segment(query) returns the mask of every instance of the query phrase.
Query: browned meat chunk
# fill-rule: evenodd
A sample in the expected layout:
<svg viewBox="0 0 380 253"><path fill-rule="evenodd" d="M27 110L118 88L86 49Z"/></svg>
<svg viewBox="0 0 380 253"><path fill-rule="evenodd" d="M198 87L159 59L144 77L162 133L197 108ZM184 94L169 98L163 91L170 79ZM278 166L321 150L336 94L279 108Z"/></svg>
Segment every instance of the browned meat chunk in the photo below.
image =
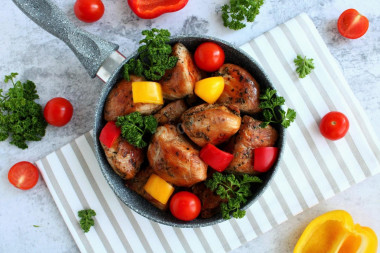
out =
<svg viewBox="0 0 380 253"><path fill-rule="evenodd" d="M143 197L150 202L155 206L160 209L163 210L167 209L168 204L169 202L165 205L155 199L143 189L150 176L153 172L153 169L150 167L143 169L137 173L137 174L133 179L129 180L126 181L126 186L137 193L138 194Z"/></svg>
<svg viewBox="0 0 380 253"><path fill-rule="evenodd" d="M193 61L192 57L190 53L183 44L178 43L173 46L173 55L178 57L178 61L176 65L173 69L167 70L163 78L159 81L162 86L162 92L165 99L173 100L183 98L188 95L193 94L194 87L195 83L201 79L200 73L198 69L195 65Z"/></svg>
<svg viewBox="0 0 380 253"><path fill-rule="evenodd" d="M138 171L145 157L143 150L135 147L131 145L125 140L120 136L114 143L111 148L109 148L102 144L105 154L110 165L113 169L121 178L126 179L130 179L134 177Z"/></svg>
<svg viewBox="0 0 380 253"><path fill-rule="evenodd" d="M173 124L179 121L180 118L182 114L186 111L187 107L184 101L182 100L177 100L175 101L170 103L163 108L154 115L154 116L158 122L159 125L169 124Z"/></svg>
<svg viewBox="0 0 380 253"><path fill-rule="evenodd" d="M224 64L219 70L218 72L224 79L225 84L223 92L217 101L217 103L224 104L228 104L237 105L241 112L253 114L260 111L259 104L259 94L260 96L259 86L255 79L244 69L236 65L232 64Z"/></svg>
<svg viewBox="0 0 380 253"><path fill-rule="evenodd" d="M274 146L276 142L278 137L278 133L274 128L269 125L265 128L261 128L260 126L261 121L253 119L254 118L248 116L244 116L242 122L241 128L235 138L231 139L229 146L232 147L231 153L233 153L234 157L231 163L227 168L226 171L240 173L254 174L253 165L253 149L260 147L267 147Z"/></svg>
<svg viewBox="0 0 380 253"><path fill-rule="evenodd" d="M131 81L121 80L110 92L106 100L104 110L104 117L106 121L115 121L118 116L123 116L131 113L137 111L145 115L147 115L156 112L163 106L158 104L144 103L133 103L132 90L132 81L145 81L142 77L131 76Z"/></svg>
<svg viewBox="0 0 380 253"><path fill-rule="evenodd" d="M226 141L239 130L241 123L241 119L239 115L239 109L235 106L231 106L227 107L223 105L211 104L203 104L191 108L184 113L181 118L182 120L182 128L189 138L198 145L202 147L209 143L217 145Z"/></svg>
<svg viewBox="0 0 380 253"><path fill-rule="evenodd" d="M157 129L148 148L147 156L150 164L156 174L168 182L178 186L189 187L196 183L206 180L207 175L207 166L199 157L199 151L193 147L191 143L186 140L177 130L175 126L171 125L165 125L157 128Z"/></svg>
<svg viewBox="0 0 380 253"><path fill-rule="evenodd" d="M203 182L202 182L195 185L191 188L193 193L198 196L201 202L201 212L200 214L201 218L209 218L213 216L220 211L220 205L223 201L224 202L221 198L208 188L207 188Z"/></svg>

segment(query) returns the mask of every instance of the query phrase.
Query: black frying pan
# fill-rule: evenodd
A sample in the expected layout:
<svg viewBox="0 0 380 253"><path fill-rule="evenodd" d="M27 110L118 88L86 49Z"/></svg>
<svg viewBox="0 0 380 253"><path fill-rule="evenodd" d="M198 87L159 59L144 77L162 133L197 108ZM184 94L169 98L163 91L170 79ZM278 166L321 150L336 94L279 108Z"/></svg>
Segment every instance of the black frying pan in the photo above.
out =
<svg viewBox="0 0 380 253"><path fill-rule="evenodd" d="M198 218L190 222L183 222L176 219L168 212L161 211L144 199L126 187L123 181L112 169L109 165L103 151L98 138L101 130L106 123L103 117L103 112L104 104L108 94L117 81L122 78L122 66L131 58L136 57L137 53L136 51L127 59L117 51L119 46L113 43L106 41L75 26L57 6L49 0L12 0L16 5L31 19L41 27L67 44L80 61L92 78L97 77L101 79L105 84L99 99L95 115L94 130L94 139L96 155L101 169L107 181L117 196L129 207L136 212L149 219L164 224L177 227L198 227L212 225L223 221L221 214L208 219L204 219ZM236 64L246 69L257 81L262 89L273 86L264 72L255 61L241 50L224 41L215 38L203 36L196 37L176 37L171 39L171 44L178 42L183 43L192 53L201 42L212 41L220 45L225 52L226 57L225 62ZM258 184L249 200L243 209L248 208L262 193L272 177L278 166L278 161L280 160L284 144L284 129L280 124L276 126L279 133L278 147L279 147L279 157L272 170L260 176L263 181L263 184Z"/></svg>

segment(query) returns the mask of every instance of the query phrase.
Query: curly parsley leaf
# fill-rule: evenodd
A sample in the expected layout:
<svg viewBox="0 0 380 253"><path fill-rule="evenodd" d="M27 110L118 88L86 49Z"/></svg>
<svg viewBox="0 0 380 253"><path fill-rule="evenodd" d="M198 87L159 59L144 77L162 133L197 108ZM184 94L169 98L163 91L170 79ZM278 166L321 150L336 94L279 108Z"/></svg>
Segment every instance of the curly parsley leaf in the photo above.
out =
<svg viewBox="0 0 380 253"><path fill-rule="evenodd" d="M6 94L2 94L4 90L0 89L0 141L4 141L9 137L11 137L10 144L14 145L22 149L25 149L29 146L25 143L28 141L40 141L45 134L45 131L47 124L44 118L41 105L37 104L34 100L39 98L37 93L36 86L32 81L28 80L24 83L15 80L18 74L16 73L11 73L10 75L6 75L4 81L6 84L10 81L13 85Z"/></svg>
<svg viewBox="0 0 380 253"><path fill-rule="evenodd" d="M252 183L260 183L263 181L261 179L255 176L252 176L245 174L243 176L239 175L235 176L234 174L223 174L217 172L213 174L212 178L208 179L205 184L209 189L213 191L223 199L227 199L227 202L221 204L221 209L222 215L225 220L230 219L231 214L235 218L243 218L245 215L245 211L240 209L242 205L246 203L248 197L252 195L251 189L250 188Z"/></svg>
<svg viewBox="0 0 380 253"><path fill-rule="evenodd" d="M296 56L298 57L294 59L294 62L297 67L296 70L297 74L298 73L300 78L302 78L306 77L306 75L310 74L312 69L314 69L314 66L313 59L307 59L306 56L303 58L299 55Z"/></svg>
<svg viewBox="0 0 380 253"><path fill-rule="evenodd" d="M178 58L174 56L169 56L172 52L172 47L168 43L170 39L170 32L165 29L158 29L154 28L150 30L146 30L142 31L142 35L146 37L139 42L144 45L139 47L138 52L139 54L137 58L129 60L124 66L124 78L129 81L130 79L130 74L134 74L138 76L144 76L148 80L156 81L161 79L167 70L174 68L177 62Z"/></svg>
<svg viewBox="0 0 380 253"><path fill-rule="evenodd" d="M121 127L121 131L122 135L130 144L139 148L147 147L147 143L146 139L149 134L155 134L158 124L156 119L152 115L146 116L142 116L140 112L134 112L129 115L118 117L116 123L117 126Z"/></svg>
<svg viewBox="0 0 380 253"><path fill-rule="evenodd" d="M288 108L286 112L278 107L285 105L285 100L283 97L277 96L275 98L276 90L269 88L264 91L264 92L260 97L260 103L259 107L264 110L262 110L263 121L260 125L260 127L264 128L271 123L279 123L286 128L290 126L290 123L294 121L296 117L296 112L292 109Z"/></svg>
<svg viewBox="0 0 380 253"><path fill-rule="evenodd" d="M92 217L96 215L96 213L94 210L90 209L86 209L84 210L78 211L78 217L80 217L81 218L79 222L82 229L85 233L89 232L91 226L94 226L94 220Z"/></svg>
<svg viewBox="0 0 380 253"><path fill-rule="evenodd" d="M238 30L247 26L242 22L245 20L248 22L253 22L255 18L259 13L259 9L263 4L265 0L230 0L230 4L222 6L222 17L224 26L234 30Z"/></svg>

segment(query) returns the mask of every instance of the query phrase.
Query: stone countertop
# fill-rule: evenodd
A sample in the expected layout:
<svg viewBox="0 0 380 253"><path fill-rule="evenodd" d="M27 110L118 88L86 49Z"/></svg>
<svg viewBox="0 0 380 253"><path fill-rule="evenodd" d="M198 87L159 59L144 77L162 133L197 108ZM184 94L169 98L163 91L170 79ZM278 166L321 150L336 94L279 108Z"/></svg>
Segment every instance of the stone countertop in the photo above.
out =
<svg viewBox="0 0 380 253"><path fill-rule="evenodd" d="M69 124L61 128L48 126L46 135L41 142L31 142L28 149L23 151L6 142L0 142L0 252L77 252L78 250L42 178L32 190L20 191L8 183L7 174L10 167L15 163L23 160L36 161L92 128L95 106L102 87L102 81L95 79L91 79L70 50L60 41L40 28L31 21L10 1L3 1L3 6L0 10L0 32L1 36L0 57L0 77L13 72L18 72L22 80L29 79L35 81L40 96L39 103L43 105L52 98L59 96L69 99L74 107L74 116ZM180 11L164 15L154 20L141 20L134 15L129 8L126 0L103 0L106 10L102 20L92 24L86 24L77 20L72 9L75 1L56 0L55 1L75 24L88 31L120 45L119 51L127 55L136 50L141 36L141 30L153 27L169 29L173 35L188 35L205 34L221 38L237 45L241 45L304 11L310 16L328 47L343 69L344 74L354 93L361 103L376 130L380 123L380 2L376 0L359 1L351 0L318 0L314 1L284 0L266 0L254 23L249 23L245 29L234 31L224 28L220 16L220 8L227 0L217 1L190 0L186 7ZM380 203L377 198L380 194L380 174L370 178L294 217L270 231L234 250L235 253L250 252L290 252L306 225L316 216L333 209L344 209L351 213L357 223L370 226L380 235ZM349 40L340 36L336 27L336 21L340 13L349 8L355 8L368 17L371 26L365 36L356 40Z"/></svg>

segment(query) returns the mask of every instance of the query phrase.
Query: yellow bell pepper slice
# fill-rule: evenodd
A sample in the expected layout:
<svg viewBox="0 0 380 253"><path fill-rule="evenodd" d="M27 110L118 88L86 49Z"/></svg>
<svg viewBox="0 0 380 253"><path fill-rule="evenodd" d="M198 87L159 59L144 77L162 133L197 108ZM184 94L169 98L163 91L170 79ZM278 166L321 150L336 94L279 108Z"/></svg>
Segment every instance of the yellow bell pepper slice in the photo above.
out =
<svg viewBox="0 0 380 253"><path fill-rule="evenodd" d="M194 89L195 94L208 103L211 104L215 103L218 99L222 93L224 89L224 81L223 77L218 76L220 77L212 77L200 80L201 81L196 82L195 87L195 91Z"/></svg>
<svg viewBox="0 0 380 253"><path fill-rule="evenodd" d="M163 104L163 99L161 85L156 82L142 81L140 82L132 82L132 90L133 102L136 103L144 103Z"/></svg>
<svg viewBox="0 0 380 253"><path fill-rule="evenodd" d="M144 187L144 190L149 194L155 199L164 205L167 203L170 197L174 191L174 187L156 174L152 174L149 178L147 182Z"/></svg>
<svg viewBox="0 0 380 253"><path fill-rule="evenodd" d="M367 227L363 227L358 224L354 224L353 220L350 214L342 210L336 210L325 213L311 221L304 231L297 243L294 249L294 253L373 253L377 253L378 243L377 236L373 230Z"/></svg>

